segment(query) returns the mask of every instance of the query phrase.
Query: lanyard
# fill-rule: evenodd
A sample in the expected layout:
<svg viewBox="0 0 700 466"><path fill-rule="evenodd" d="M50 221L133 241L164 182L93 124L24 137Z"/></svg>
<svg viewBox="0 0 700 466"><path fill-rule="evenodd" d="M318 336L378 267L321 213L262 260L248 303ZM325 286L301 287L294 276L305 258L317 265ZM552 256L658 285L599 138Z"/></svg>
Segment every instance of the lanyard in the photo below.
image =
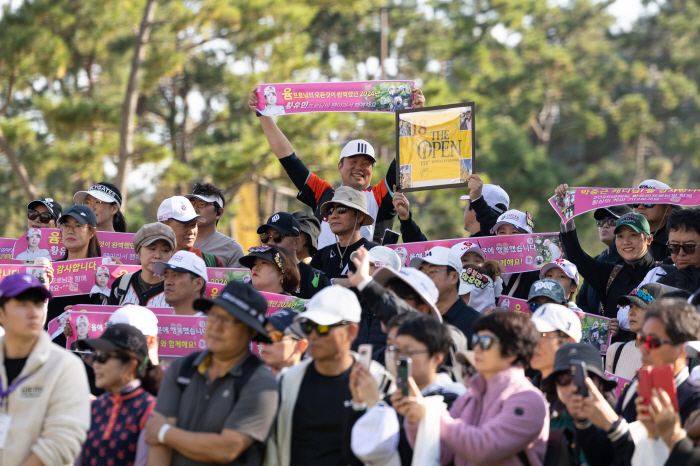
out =
<svg viewBox="0 0 700 466"><path fill-rule="evenodd" d="M2 407L6 398L14 391L18 388L21 383L29 377L29 375L26 375L8 386L7 390L3 390L0 384L0 407Z"/></svg>

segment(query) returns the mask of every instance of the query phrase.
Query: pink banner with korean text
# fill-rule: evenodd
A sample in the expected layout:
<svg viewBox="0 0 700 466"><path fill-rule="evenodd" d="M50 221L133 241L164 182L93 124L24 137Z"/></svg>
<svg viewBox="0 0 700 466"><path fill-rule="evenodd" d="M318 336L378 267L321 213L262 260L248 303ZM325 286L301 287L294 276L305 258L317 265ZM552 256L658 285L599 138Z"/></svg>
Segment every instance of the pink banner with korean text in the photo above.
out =
<svg viewBox="0 0 700 466"><path fill-rule="evenodd" d="M573 311L581 319L582 334L581 343L587 343L592 345L597 348L600 354L606 354L612 338L610 331L610 326L612 319L596 315ZM528 307L526 300L513 298L506 296L502 296L498 303L499 307L526 314L532 314Z"/></svg>
<svg viewBox="0 0 700 466"><path fill-rule="evenodd" d="M415 86L414 81L363 81L359 82L298 83L260 84L257 89L258 102L257 111L264 116L274 116L297 113L328 112L383 112L387 113L412 108L412 92Z"/></svg>
<svg viewBox="0 0 700 466"><path fill-rule="evenodd" d="M268 301L267 315L273 315L277 310L284 309L288 309L295 310L299 312L303 312L308 301L308 300L293 296L264 292L260 292ZM225 287L225 285L216 283L208 282L206 286L205 294L207 299L215 299L222 291Z"/></svg>
<svg viewBox="0 0 700 466"><path fill-rule="evenodd" d="M110 258L101 258L85 259L73 261L65 261L54 263L54 279L50 286L50 290L54 296L62 296L98 293L109 295L114 280L125 273L134 273L142 268L138 265L115 265Z"/></svg>
<svg viewBox="0 0 700 466"><path fill-rule="evenodd" d="M251 273L250 269L224 268L207 268L208 282L216 284L222 284L224 285L232 281L236 281L248 283L251 279Z"/></svg>
<svg viewBox="0 0 700 466"><path fill-rule="evenodd" d="M631 380L623 378L619 376L613 374L605 370L605 376L617 382L617 386L615 392L616 398L619 399L625 387L631 383Z"/></svg>
<svg viewBox="0 0 700 466"><path fill-rule="evenodd" d="M436 246L451 247L458 243L469 242L476 244L483 250L487 260L498 260L508 273L515 273L539 270L546 264L554 261L562 257L562 252L558 233L540 233L542 234L517 235L454 239L400 244L386 246L395 250L405 265L409 265L411 259L415 257L423 257L426 251Z"/></svg>
<svg viewBox="0 0 700 466"><path fill-rule="evenodd" d="M46 257L52 261L56 261L64 257L66 251L61 239L60 229L32 229L17 240L15 242L12 254L12 259L31 261L38 257ZM100 245L102 257L111 257L114 263L135 265L139 264L138 257L133 250L133 233L99 232L98 230L97 235Z"/></svg>
<svg viewBox="0 0 700 466"><path fill-rule="evenodd" d="M601 208L626 204L634 205L641 204L669 204L683 206L700 206L700 189L670 189L604 188L568 188L565 196L552 196L548 201L563 221L567 221L581 214Z"/></svg>

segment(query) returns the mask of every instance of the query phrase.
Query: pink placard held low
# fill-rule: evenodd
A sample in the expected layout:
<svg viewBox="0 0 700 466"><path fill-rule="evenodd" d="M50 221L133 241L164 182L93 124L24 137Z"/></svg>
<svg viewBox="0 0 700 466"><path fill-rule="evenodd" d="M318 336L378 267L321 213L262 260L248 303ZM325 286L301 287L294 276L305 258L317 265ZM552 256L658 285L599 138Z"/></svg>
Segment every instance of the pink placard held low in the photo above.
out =
<svg viewBox="0 0 700 466"><path fill-rule="evenodd" d="M33 229L39 231L40 237L33 231L30 239L27 238L29 232L25 234L16 241L13 249L12 258L20 260L33 261L35 257L47 257L52 261L56 261L64 257L66 251L61 239L60 229ZM102 257L111 257L114 262L129 265L136 265L140 263L133 247L133 233L102 232L98 230L97 235L100 246Z"/></svg>
<svg viewBox="0 0 700 466"><path fill-rule="evenodd" d="M413 108L412 93L415 86L414 81L361 81L359 82L299 83L267 84L260 84L257 88L258 104L257 109L259 113L265 116L274 116L298 113L327 112L391 112Z"/></svg>

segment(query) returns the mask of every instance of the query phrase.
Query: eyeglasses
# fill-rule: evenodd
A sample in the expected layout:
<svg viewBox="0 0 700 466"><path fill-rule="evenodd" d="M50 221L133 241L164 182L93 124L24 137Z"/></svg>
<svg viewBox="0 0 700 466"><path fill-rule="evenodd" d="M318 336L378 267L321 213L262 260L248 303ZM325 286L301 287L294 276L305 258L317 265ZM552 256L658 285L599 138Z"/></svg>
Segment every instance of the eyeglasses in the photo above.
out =
<svg viewBox="0 0 700 466"><path fill-rule="evenodd" d="M314 322L307 320L303 320L305 321L300 321L300 325L302 332L306 335L310 335L314 329L319 336L325 336L329 334L331 328L344 326L350 323L346 321L342 321L336 324L328 325L321 325Z"/></svg>
<svg viewBox="0 0 700 466"><path fill-rule="evenodd" d="M89 226L87 225L89 224L84 224L76 223L72 225L70 225L66 223L59 224L59 228L64 231L66 231L70 229L72 229L75 231L81 231Z"/></svg>
<svg viewBox="0 0 700 466"><path fill-rule="evenodd" d="M615 227L617 222L617 218L606 218L601 220L597 220L596 223L597 227L601 228L610 227Z"/></svg>
<svg viewBox="0 0 700 466"><path fill-rule="evenodd" d="M533 303L528 303L528 307L530 311L534 313L541 305L542 304L531 302Z"/></svg>
<svg viewBox="0 0 700 466"><path fill-rule="evenodd" d="M277 244L281 243L281 242L284 237L290 236L281 234L278 233L274 235L270 235L266 233L264 233L259 235L261 243L265 244L271 239L273 240L275 244Z"/></svg>
<svg viewBox="0 0 700 466"><path fill-rule="evenodd" d="M93 200L86 200L81 204L84 206L89 206L87 207L93 208L101 205L106 202L96 199Z"/></svg>
<svg viewBox="0 0 700 466"><path fill-rule="evenodd" d="M497 337L493 337L489 335L483 335L479 336L478 334L472 334L472 346L474 350L478 345L485 351L489 350L494 342L500 342L500 339Z"/></svg>
<svg viewBox="0 0 700 466"><path fill-rule="evenodd" d="M659 348L663 344L667 344L671 346L677 346L682 343L665 340L650 336L646 336L638 334L637 338L637 342L643 345L645 349L650 350Z"/></svg>
<svg viewBox="0 0 700 466"><path fill-rule="evenodd" d="M552 332L546 333L541 333L541 339L550 339L561 338L561 335L556 331Z"/></svg>
<svg viewBox="0 0 700 466"><path fill-rule="evenodd" d="M211 202L207 202L195 199L190 199L190 202L194 209L203 209L208 206L210 205L214 205L215 204Z"/></svg>
<svg viewBox="0 0 700 466"><path fill-rule="evenodd" d="M332 206L327 209L326 218L335 212L338 214L344 214L350 210L351 210L349 207L340 205L338 206Z"/></svg>
<svg viewBox="0 0 700 466"><path fill-rule="evenodd" d="M630 204L631 208L639 208L639 206L642 206L646 208L652 208L656 205L655 204L643 203L641 204Z"/></svg>
<svg viewBox="0 0 700 466"><path fill-rule="evenodd" d="M443 272L448 273L447 267L443 267L445 268L437 269L431 269L425 273L431 278L434 278L437 274L439 272Z"/></svg>
<svg viewBox="0 0 700 466"><path fill-rule="evenodd" d="M221 324L225 328L230 329L236 324L240 322L240 321L232 317L222 317L216 314L208 313L207 316L206 321L211 323L211 325Z"/></svg>
<svg viewBox="0 0 700 466"><path fill-rule="evenodd" d="M681 249L683 250L685 254L690 255L695 253L696 248L699 243L687 243L682 245L678 244L673 244L667 243L667 246L671 253L671 254L675 255L679 254Z"/></svg>
<svg viewBox="0 0 700 466"><path fill-rule="evenodd" d="M396 359L402 357L412 357L417 354L422 354L429 353L429 350L404 351L399 349L394 346L388 346L387 350L392 358Z"/></svg>
<svg viewBox="0 0 700 466"><path fill-rule="evenodd" d="M33 221L37 219L37 217L42 224L47 224L53 220L53 218L51 214L47 212L41 212L34 210L28 210L27 218Z"/></svg>
<svg viewBox="0 0 700 466"><path fill-rule="evenodd" d="M572 377L570 373L568 372L562 372L555 376L555 384L559 386L567 386L572 383Z"/></svg>
<svg viewBox="0 0 700 466"><path fill-rule="evenodd" d="M93 363L96 362L101 364L105 364L108 360L113 358L118 359L124 360L125 356L118 353L110 352L95 351L91 355L91 359Z"/></svg>

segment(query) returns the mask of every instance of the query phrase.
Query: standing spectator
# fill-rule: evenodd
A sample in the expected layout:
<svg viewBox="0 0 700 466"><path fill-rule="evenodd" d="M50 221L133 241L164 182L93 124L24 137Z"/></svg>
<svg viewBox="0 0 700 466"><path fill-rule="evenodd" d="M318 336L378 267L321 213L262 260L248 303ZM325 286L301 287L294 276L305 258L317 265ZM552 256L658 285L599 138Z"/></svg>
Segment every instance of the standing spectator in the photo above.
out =
<svg viewBox="0 0 700 466"><path fill-rule="evenodd" d="M534 221L529 213L524 213L517 210L509 210L499 216L497 222L490 231L494 234L501 236L524 234L532 234L534 226ZM514 273L505 273L503 276L503 286L502 295L520 299L527 299L532 284L539 279L539 275L537 271L532 272ZM559 257L553 257L554 260Z"/></svg>
<svg viewBox="0 0 700 466"><path fill-rule="evenodd" d="M164 277L155 275L153 268L156 263L169 261L175 250L176 239L173 230L167 225L160 223L151 223L141 227L133 238L134 251L138 256L141 267L139 271L122 275L113 282L108 305L122 305L131 304L159 308L170 307L165 300Z"/></svg>
<svg viewBox="0 0 700 466"><path fill-rule="evenodd" d="M619 263L623 262L615 246L615 239L614 230L617 220L621 216L632 211L630 207L625 205L596 209L594 216L599 233L599 239L606 245L606 249L594 258L606 262ZM576 298L576 302L578 306L582 311L590 314L601 315L601 304L600 299L597 294L589 285L586 280L580 288Z"/></svg>
<svg viewBox="0 0 700 466"><path fill-rule="evenodd" d="M80 340L79 349L92 351L90 358L93 362L97 386L107 391L93 402L91 425L77 465L83 466L112 465L117 458L125 466L142 466L146 464L149 448L145 441L145 425L155 406L156 401L153 390L157 385L162 373L161 369L153 365L148 356L148 344L143 333L131 325L121 323L110 325L99 338Z"/></svg>
<svg viewBox="0 0 700 466"><path fill-rule="evenodd" d="M272 240L274 244L285 249L291 253L297 266L300 279L298 288L291 293L296 296L305 299L309 299L317 292L330 284L330 279L321 271L298 259L297 254L302 247L302 236L300 224L294 216L286 212L277 212L270 217L267 222L259 227L257 232L260 236L261 244L266 245ZM314 221L318 222L315 217L311 217Z"/></svg>
<svg viewBox="0 0 700 466"><path fill-rule="evenodd" d="M249 254L240 259L242 266L251 270L251 284L259 291L264 292L290 295L292 292L296 291L299 285L299 271L291 253L286 249L278 246L264 244L266 245L250 248Z"/></svg>
<svg viewBox="0 0 700 466"><path fill-rule="evenodd" d="M300 227L302 243L300 247L297 251L297 256L300 262L303 262L309 265L318 248L318 240L321 233L321 222L314 216L307 214L304 212L296 212L292 215L298 222Z"/></svg>
<svg viewBox="0 0 700 466"><path fill-rule="evenodd" d="M265 329L267 302L263 296L249 285L238 282L230 282L215 300L199 299L194 306L207 314L204 333L207 349L176 360L169 367L163 380L153 416L146 425L146 442L151 446L148 465L191 466L216 463L220 464L255 466L260 464L266 440L275 417L279 398L274 374L250 350L251 341L271 342Z"/></svg>
<svg viewBox="0 0 700 466"><path fill-rule="evenodd" d="M669 238L668 236L667 221L671 213L675 210L681 209L681 207L668 204L641 204L632 205L634 212L643 215L649 224L651 235L653 239L650 248L654 260L658 261L662 261L670 256L667 244ZM639 184L638 189L672 189L669 185L653 179L648 179Z"/></svg>
<svg viewBox="0 0 700 466"><path fill-rule="evenodd" d="M168 262L158 262L153 265L154 274L164 275L164 286L165 302L173 308L173 315L203 315L194 308L194 301L205 296L206 286L208 278L205 262L193 253L186 251L179 251L174 254Z"/></svg>
<svg viewBox="0 0 700 466"><path fill-rule="evenodd" d="M293 310L282 309L267 317L268 322L264 326L270 337L271 343L259 343L260 357L277 377L285 372L287 368L295 366L299 364L304 354L308 348L308 340L302 331L300 325L293 320L299 313Z"/></svg>
<svg viewBox="0 0 700 466"><path fill-rule="evenodd" d="M467 394L455 401L449 411L442 414L440 421L440 439L441 465L453 462L455 466L464 466L473 464L532 465L543 465L549 430L549 418L545 401L541 392L534 387L526 377L523 369L529 362L538 339L537 331L527 315L506 311L497 311L481 317L475 323L473 329L474 365L478 373L469 379ZM404 426L409 440L414 447L419 421L426 415L424 400L413 379L409 378L411 396L404 397L400 390L393 393L391 400L396 411L405 417Z"/></svg>
<svg viewBox="0 0 700 466"><path fill-rule="evenodd" d="M27 206L28 229L37 228L37 229L46 228L57 228L58 221L62 214L62 206L51 198L32 200Z"/></svg>
<svg viewBox="0 0 700 466"><path fill-rule="evenodd" d="M157 215L158 221L167 225L175 232L176 244L175 252L182 251L187 251L195 254L205 261L207 267L223 267L223 263L219 257L213 255L202 251L194 247L198 233L198 224L206 221L204 218L196 213L191 203L187 198L180 196L174 196L165 200L160 204Z"/></svg>
<svg viewBox="0 0 700 466"><path fill-rule="evenodd" d="M531 319L540 335L539 340L533 354L530 367L540 372L540 377L533 379L533 384L540 386L540 382L551 374L555 363L555 355L560 347L568 343L579 343L582 337L581 321L573 311L559 304L550 304L541 306L533 312Z"/></svg>
<svg viewBox="0 0 700 466"><path fill-rule="evenodd" d="M354 354L350 352L350 346L357 334L361 313L360 304L352 291L339 286L331 286L320 291L308 302L307 310L295 317L309 341L309 358L286 371L280 379L280 393L283 394L273 432L267 444L267 450L264 464L268 466L313 465L347 465L341 448L342 432L348 412L344 402L352 397L349 386L351 370L355 361ZM383 371L376 362L371 362L372 372ZM350 464L362 464L355 460Z"/></svg>
<svg viewBox="0 0 700 466"><path fill-rule="evenodd" d="M366 141L358 139L347 143L341 152L338 167L343 186L357 191L365 197L365 206L369 206L370 220L361 230L360 235L368 241L376 241L375 224L391 221L396 214L393 207L391 187L396 184L396 167L394 161L390 166L384 179L370 187L373 170L376 160L373 147ZM334 197L335 189L326 181L312 173L297 156L291 144L271 117L262 116L256 109L258 102L256 90L252 90L249 99L249 108L258 115L270 147L299 191L297 198L313 209L319 221L327 218L319 207ZM335 243L334 235L327 222L324 221L319 242L319 249ZM413 94L413 107L418 108L425 106L425 99L420 89L414 89ZM387 225L379 229L379 239Z"/></svg>
<svg viewBox="0 0 700 466"><path fill-rule="evenodd" d="M72 201L77 205L83 205L88 207L94 211L97 219L96 231L119 232L128 232L128 226L125 218L120 209L122 202L121 191L113 184L105 182L101 182L94 185L87 191L80 191L75 194Z"/></svg>
<svg viewBox="0 0 700 466"><path fill-rule="evenodd" d="M469 203L465 209L463 218L464 230L470 233L470 237L475 238L494 235L491 231L493 227L498 221L498 217L503 214L509 209L510 201L508 194L500 186L491 184L484 184L478 175L473 174L469 176L468 185L470 192L468 196L461 196L460 200L468 200Z"/></svg>
<svg viewBox="0 0 700 466"><path fill-rule="evenodd" d="M245 254L241 245L235 240L223 234L217 230L217 225L224 212L225 204L224 194L216 187L209 183L195 183L192 194L183 196L189 199L197 215L201 216L205 220L198 224L197 238L194 246L206 253L216 256L221 259L224 267L231 268L239 267L239 259Z"/></svg>
<svg viewBox="0 0 700 466"><path fill-rule="evenodd" d="M348 270L352 270L350 255L360 247L368 249L378 245L361 236L360 229L363 225L372 225L373 219L367 208L366 197L360 192L347 186L343 186L334 191L333 198L321 205L320 211L324 218L328 220L329 229L335 236L335 241L319 250L310 263L311 266L322 271L333 280L332 283L348 286L347 274Z"/></svg>
<svg viewBox="0 0 700 466"><path fill-rule="evenodd" d="M78 455L90 424L89 386L82 361L74 355L52 343L47 333L42 329L46 314L44 302L52 297L47 288L33 276L21 272L9 276L0 282L0 323L6 332L0 339L0 376L3 389L3 414L12 420L2 428L6 434L0 453L0 462L4 465L72 465Z"/></svg>
<svg viewBox="0 0 700 466"><path fill-rule="evenodd" d="M438 246L426 251L424 256L411 259L410 266L418 269L430 277L439 291L439 297L436 305L445 323L453 325L461 331L467 338L467 342L471 341L472 329L473 322L480 317L479 312L467 305L459 295L460 275L462 268L461 258L448 248Z"/></svg>

